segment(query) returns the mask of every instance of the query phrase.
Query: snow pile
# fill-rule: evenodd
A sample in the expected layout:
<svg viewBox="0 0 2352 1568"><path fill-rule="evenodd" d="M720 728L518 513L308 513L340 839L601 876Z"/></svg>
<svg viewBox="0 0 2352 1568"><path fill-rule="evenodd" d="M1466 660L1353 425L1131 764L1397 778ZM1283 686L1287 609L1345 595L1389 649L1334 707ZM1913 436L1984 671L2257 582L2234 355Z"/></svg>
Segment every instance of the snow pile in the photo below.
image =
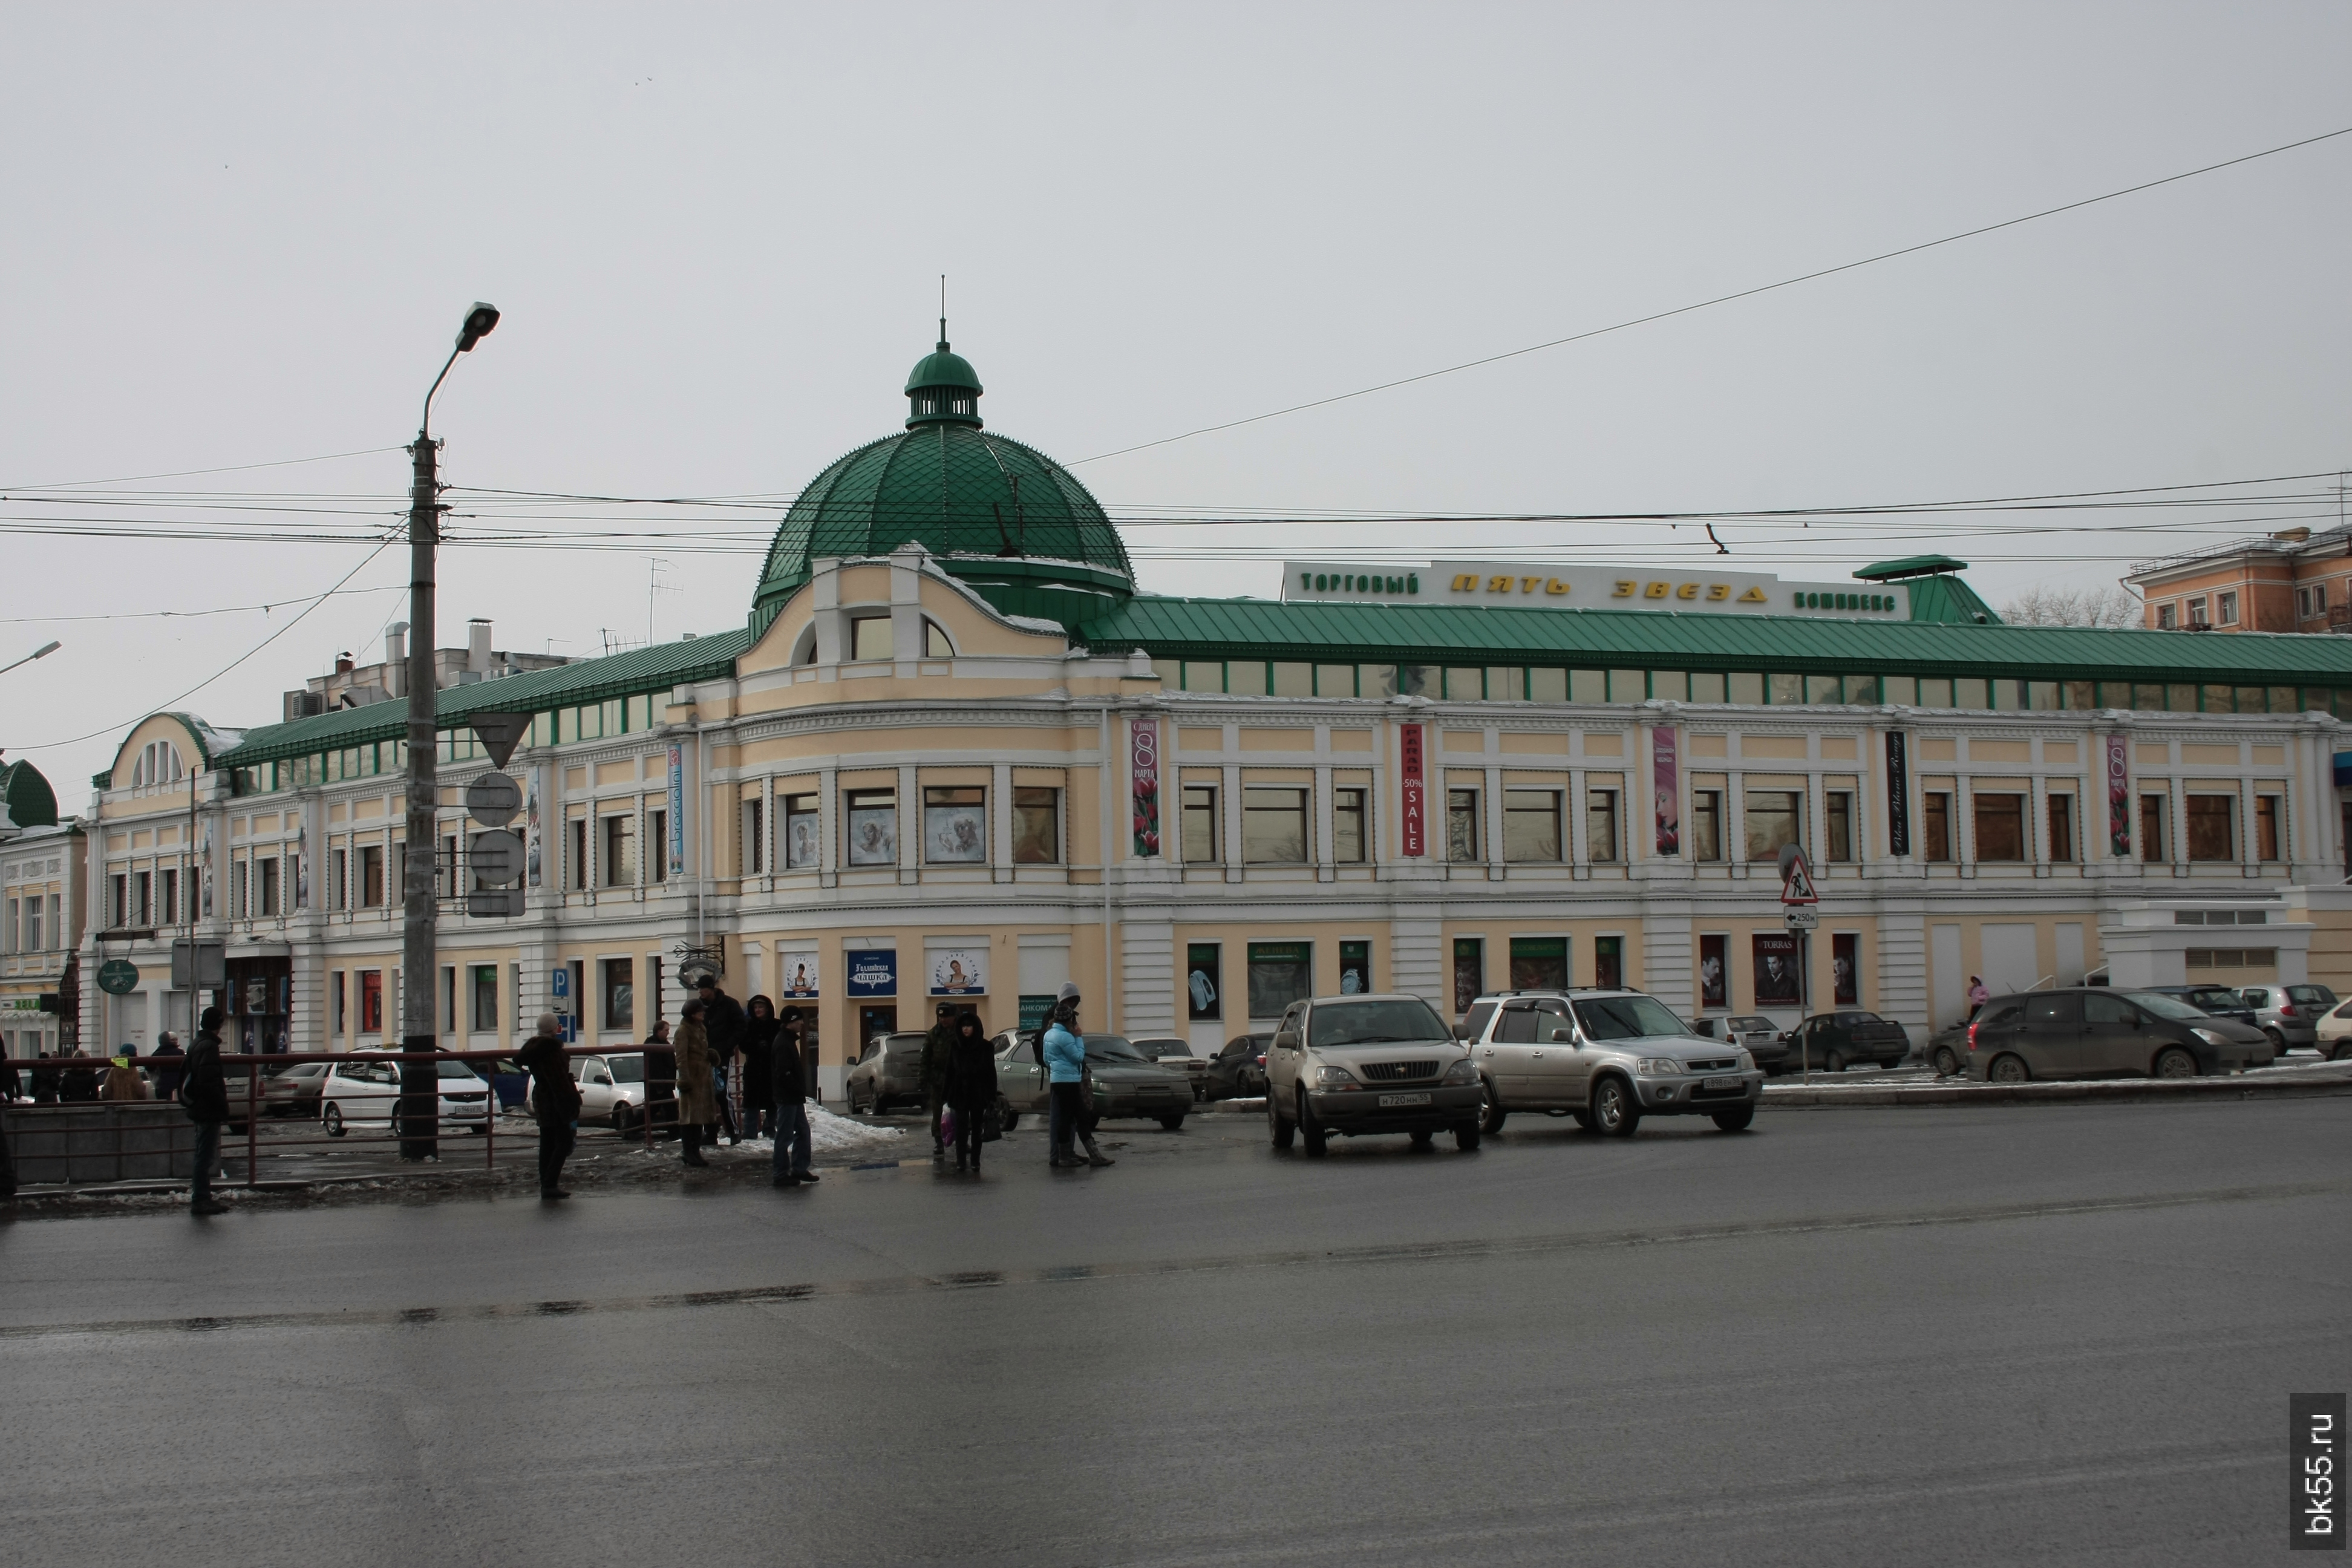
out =
<svg viewBox="0 0 2352 1568"><path fill-rule="evenodd" d="M813 1103L807 1106L813 1155L859 1155L877 1152L889 1152L892 1142L904 1137L902 1129L871 1126L831 1112ZM773 1152L773 1140L764 1137L744 1141L739 1147L764 1154Z"/></svg>

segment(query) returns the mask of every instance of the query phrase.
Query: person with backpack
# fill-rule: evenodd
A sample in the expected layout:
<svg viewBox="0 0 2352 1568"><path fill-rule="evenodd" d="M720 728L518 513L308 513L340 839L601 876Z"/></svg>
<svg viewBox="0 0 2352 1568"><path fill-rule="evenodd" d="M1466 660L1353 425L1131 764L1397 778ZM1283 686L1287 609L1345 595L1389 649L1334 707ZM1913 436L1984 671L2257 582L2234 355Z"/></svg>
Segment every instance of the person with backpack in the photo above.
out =
<svg viewBox="0 0 2352 1568"><path fill-rule="evenodd" d="M515 1061L531 1076L530 1104L539 1131L538 1168L541 1201L552 1203L572 1195L560 1187L562 1168L576 1142L576 1123L583 1102L565 1053L561 1019L551 1012L538 1016L534 1037L515 1053Z"/></svg>
<svg viewBox="0 0 2352 1568"><path fill-rule="evenodd" d="M954 1118L955 1171L979 1175L984 1118L993 1110L998 1094L994 1053L975 1013L964 1012L954 1020L955 1032L950 1058L946 1100Z"/></svg>
<svg viewBox="0 0 2352 1568"><path fill-rule="evenodd" d="M1077 1031L1081 993L1073 982L1062 984L1052 1016L1041 1042L1048 1071L1051 1103L1051 1154L1048 1164L1053 1168L1101 1167L1115 1163L1096 1147L1084 1095L1085 1060L1083 1036ZM1076 1158L1073 1140L1083 1142L1087 1158Z"/></svg>
<svg viewBox="0 0 2352 1568"><path fill-rule="evenodd" d="M192 1175L190 1213L197 1216L227 1213L226 1206L213 1200L211 1181L218 1163L222 1126L229 1120L226 1082L221 1058L220 1028L226 1016L217 1005L204 1009L194 1045L187 1054L185 1071L181 1089L181 1101L195 1130L194 1159Z"/></svg>
<svg viewBox="0 0 2352 1568"><path fill-rule="evenodd" d="M787 1006L782 1015L772 1050L770 1068L773 1106L772 1185L779 1189L819 1181L812 1167L812 1142L806 1110L806 1025L799 1009Z"/></svg>

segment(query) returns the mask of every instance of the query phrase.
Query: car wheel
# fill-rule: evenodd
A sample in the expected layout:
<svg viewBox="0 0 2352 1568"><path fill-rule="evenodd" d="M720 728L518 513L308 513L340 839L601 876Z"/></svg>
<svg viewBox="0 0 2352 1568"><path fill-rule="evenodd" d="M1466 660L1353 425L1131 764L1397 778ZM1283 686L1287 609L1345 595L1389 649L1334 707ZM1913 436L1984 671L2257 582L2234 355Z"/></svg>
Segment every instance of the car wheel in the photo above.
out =
<svg viewBox="0 0 2352 1568"><path fill-rule="evenodd" d="M1753 1106L1743 1106L1735 1110L1726 1110L1713 1113L1711 1119L1719 1131L1728 1133L1739 1132L1748 1129L1752 1122L1754 1112Z"/></svg>
<svg viewBox="0 0 2352 1568"><path fill-rule="evenodd" d="M2329 1059L2336 1061L2352 1060L2352 1039L2337 1044Z"/></svg>
<svg viewBox="0 0 2352 1568"><path fill-rule="evenodd" d="M1410 1135L1412 1146L1417 1150L1428 1150L1433 1146L1434 1134L1432 1130L1414 1130Z"/></svg>
<svg viewBox="0 0 2352 1568"><path fill-rule="evenodd" d="M1488 1133L1499 1132L1505 1124L1507 1114L1507 1109L1501 1104L1491 1081L1482 1077L1480 1080L1481 1097L1480 1125L1482 1131Z"/></svg>
<svg viewBox="0 0 2352 1568"><path fill-rule="evenodd" d="M1897 1069L1902 1064L1902 1058L1886 1059L1881 1058L1877 1064L1881 1070L1889 1071Z"/></svg>
<svg viewBox="0 0 2352 1568"><path fill-rule="evenodd" d="M2284 1055L2290 1048L2281 1030L2273 1026L2265 1026L2263 1032L2273 1045L2277 1054Z"/></svg>
<svg viewBox="0 0 2352 1568"><path fill-rule="evenodd" d="M631 1107L625 1101L616 1101L612 1110L612 1124L617 1135L625 1137L629 1135L635 1124L635 1118Z"/></svg>
<svg viewBox="0 0 2352 1568"><path fill-rule="evenodd" d="M1587 1133L1596 1131L1596 1123L1591 1110L1588 1108L1578 1108L1570 1110L1569 1114L1578 1126Z"/></svg>
<svg viewBox="0 0 2352 1568"><path fill-rule="evenodd" d="M1846 1060L1842 1052L1832 1049L1824 1056L1822 1068L1825 1072L1832 1074L1843 1074L1846 1068Z"/></svg>
<svg viewBox="0 0 2352 1568"><path fill-rule="evenodd" d="M1008 1132L1013 1131L1018 1125L1020 1115L1010 1108L1009 1100L1001 1096L998 1102L998 1110L1001 1131Z"/></svg>
<svg viewBox="0 0 2352 1568"><path fill-rule="evenodd" d="M1466 1152L1478 1151L1481 1143L1482 1136L1478 1124L1474 1122L1457 1125L1454 1131L1457 1151Z"/></svg>
<svg viewBox="0 0 2352 1568"><path fill-rule="evenodd" d="M1311 1103L1303 1089L1298 1091L1297 1120L1305 1153L1310 1158L1323 1158L1328 1152L1328 1137L1318 1121L1315 1120Z"/></svg>
<svg viewBox="0 0 2352 1568"><path fill-rule="evenodd" d="M1941 1077L1956 1077L1959 1075L1960 1066L1956 1053L1948 1047L1937 1047L1934 1052L1933 1065L1936 1071Z"/></svg>
<svg viewBox="0 0 2352 1568"><path fill-rule="evenodd" d="M1160 1116L1159 1121L1165 1131L1175 1131L1181 1130L1186 1119L1184 1113L1179 1113Z"/></svg>
<svg viewBox="0 0 2352 1568"><path fill-rule="evenodd" d="M2192 1054L2181 1047L2172 1047L2159 1052L2153 1065L2153 1076L2162 1079L2184 1079L2198 1077L2198 1065Z"/></svg>
<svg viewBox="0 0 2352 1568"><path fill-rule="evenodd" d="M1593 1089L1591 1114L1598 1131L1605 1136L1631 1137L1637 1128L1641 1114L1629 1088L1622 1079L1611 1075L1601 1079Z"/></svg>
<svg viewBox="0 0 2352 1568"><path fill-rule="evenodd" d="M346 1131L343 1117L339 1105L329 1103L322 1113L321 1118L327 1136L337 1138L344 1136Z"/></svg>
<svg viewBox="0 0 2352 1568"><path fill-rule="evenodd" d="M1276 1151L1286 1151L1292 1147L1295 1132L1293 1126L1280 1116L1277 1100L1270 1095L1266 1099L1266 1110L1271 1145Z"/></svg>
<svg viewBox="0 0 2352 1568"><path fill-rule="evenodd" d="M2017 1084L2029 1081L2032 1075L2023 1060L2013 1055L2003 1055L1993 1061L1988 1072L1989 1080L1996 1083Z"/></svg>

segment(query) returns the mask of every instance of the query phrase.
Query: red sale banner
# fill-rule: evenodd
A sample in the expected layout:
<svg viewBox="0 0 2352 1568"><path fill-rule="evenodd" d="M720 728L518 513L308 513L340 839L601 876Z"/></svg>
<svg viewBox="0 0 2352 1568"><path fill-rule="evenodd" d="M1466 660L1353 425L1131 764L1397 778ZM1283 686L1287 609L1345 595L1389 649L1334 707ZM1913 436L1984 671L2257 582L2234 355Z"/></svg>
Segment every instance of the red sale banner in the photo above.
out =
<svg viewBox="0 0 2352 1568"><path fill-rule="evenodd" d="M1418 724L1400 725L1402 771L1402 854L1406 857L1425 857L1424 726Z"/></svg>

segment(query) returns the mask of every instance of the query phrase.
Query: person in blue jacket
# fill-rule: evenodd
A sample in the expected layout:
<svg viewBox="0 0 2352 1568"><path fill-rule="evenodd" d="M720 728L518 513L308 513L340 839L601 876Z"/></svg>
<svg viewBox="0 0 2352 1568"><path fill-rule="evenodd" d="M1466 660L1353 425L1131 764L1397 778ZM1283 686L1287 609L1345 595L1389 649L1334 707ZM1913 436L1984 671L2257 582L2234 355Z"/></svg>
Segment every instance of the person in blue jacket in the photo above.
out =
<svg viewBox="0 0 2352 1568"><path fill-rule="evenodd" d="M1055 1007L1043 1036L1044 1055L1048 1070L1051 1102L1051 1167L1110 1166L1114 1162L1097 1149L1088 1122L1083 1088L1085 1056L1083 1037L1078 1029L1079 991L1074 983L1065 983L1058 994ZM1074 1135L1086 1148L1087 1159L1077 1159L1072 1146Z"/></svg>

